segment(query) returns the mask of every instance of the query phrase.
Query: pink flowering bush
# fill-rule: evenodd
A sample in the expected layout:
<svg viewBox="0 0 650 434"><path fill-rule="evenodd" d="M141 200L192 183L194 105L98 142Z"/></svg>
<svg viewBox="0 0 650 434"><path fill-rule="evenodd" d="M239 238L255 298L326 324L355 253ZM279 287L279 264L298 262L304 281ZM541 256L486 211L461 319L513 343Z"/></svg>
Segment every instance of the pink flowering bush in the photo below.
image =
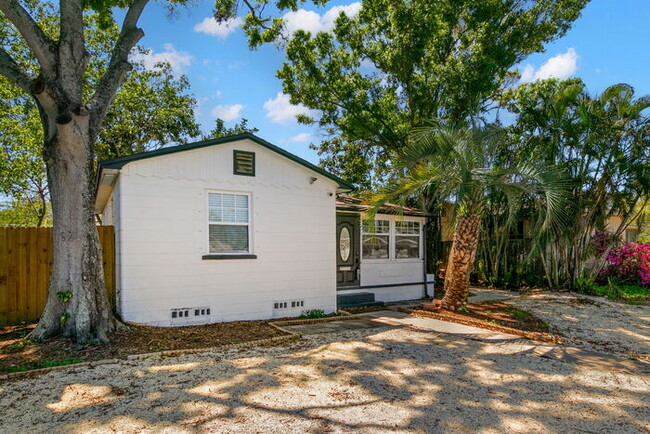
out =
<svg viewBox="0 0 650 434"><path fill-rule="evenodd" d="M618 283L622 284L637 285L646 287L650 287L650 244L625 243L619 248L612 249L607 257L607 264L601 273L600 277L604 279L608 278Z"/></svg>
<svg viewBox="0 0 650 434"><path fill-rule="evenodd" d="M599 257L605 253L605 251L611 247L616 247L620 242L619 238L614 234L610 232L604 231L596 231L592 237L591 241L591 245L594 250L597 257Z"/></svg>

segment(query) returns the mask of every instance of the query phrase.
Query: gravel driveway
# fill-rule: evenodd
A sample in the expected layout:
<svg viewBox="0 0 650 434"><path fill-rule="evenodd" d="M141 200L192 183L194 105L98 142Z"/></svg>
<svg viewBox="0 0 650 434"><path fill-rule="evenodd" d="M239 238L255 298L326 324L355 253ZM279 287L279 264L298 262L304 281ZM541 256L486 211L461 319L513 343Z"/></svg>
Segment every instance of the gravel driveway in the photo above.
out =
<svg viewBox="0 0 650 434"><path fill-rule="evenodd" d="M600 297L592 297L567 293L558 293L547 292L512 298L506 302L516 307L530 312L547 322L567 338L567 345L580 347L595 351L624 356L629 355L650 359L650 306L627 305L610 301Z"/></svg>
<svg viewBox="0 0 650 434"><path fill-rule="evenodd" d="M650 385L646 374L584 365L579 361L565 362L537 356L522 350L522 342L490 343L402 327L359 330L311 336L287 346L199 354L163 359L157 357L140 361L126 361L92 368L72 368L31 379L0 384L0 432L182 432L473 432L488 433L517 432L649 432Z"/></svg>

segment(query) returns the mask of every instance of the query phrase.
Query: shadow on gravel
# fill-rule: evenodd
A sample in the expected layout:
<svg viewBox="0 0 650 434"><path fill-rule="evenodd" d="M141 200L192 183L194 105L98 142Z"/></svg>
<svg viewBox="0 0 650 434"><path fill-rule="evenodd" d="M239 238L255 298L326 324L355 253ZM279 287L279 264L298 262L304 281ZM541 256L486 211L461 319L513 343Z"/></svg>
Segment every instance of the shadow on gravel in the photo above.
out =
<svg viewBox="0 0 650 434"><path fill-rule="evenodd" d="M68 432L109 431L230 432L419 431L432 432L451 431L528 432L535 431L568 432L642 432L648 429L649 387L644 375L581 366L579 361L568 363L532 355L520 355L511 344L492 344L403 328L381 328L312 337L289 347L275 347L223 354L217 353L105 365L91 369L56 372L35 379L0 384L0 431L63 431Z"/></svg>

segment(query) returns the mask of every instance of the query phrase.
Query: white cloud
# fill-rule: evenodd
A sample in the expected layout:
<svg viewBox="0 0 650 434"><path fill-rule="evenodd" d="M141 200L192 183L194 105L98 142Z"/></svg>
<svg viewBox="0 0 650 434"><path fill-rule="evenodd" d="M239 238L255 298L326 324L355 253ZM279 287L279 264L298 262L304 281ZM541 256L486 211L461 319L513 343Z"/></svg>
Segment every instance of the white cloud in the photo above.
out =
<svg viewBox="0 0 650 434"><path fill-rule="evenodd" d="M286 36L291 36L296 30L303 30L314 34L321 31L326 32L330 32L334 27L336 18L343 12L349 17L355 17L361 8L361 2L356 2L343 6L336 6L329 9L322 16L316 12L303 9L286 13L284 16Z"/></svg>
<svg viewBox="0 0 650 434"><path fill-rule="evenodd" d="M194 31L214 36L224 39L232 33L243 24L243 19L239 17L231 18L219 24L214 17L208 17L194 26Z"/></svg>
<svg viewBox="0 0 650 434"><path fill-rule="evenodd" d="M140 61L144 64L145 68L150 70L155 68L155 65L162 62L169 62L174 73L181 74L191 65L193 58L189 53L183 51L179 51L175 49L174 45L170 43L166 43L163 47L165 51L157 53L152 50L145 54L138 53L133 55L133 59L136 61Z"/></svg>
<svg viewBox="0 0 650 434"><path fill-rule="evenodd" d="M527 64L520 73L521 75L521 82L526 83L530 82L534 80L535 73L535 69L531 64Z"/></svg>
<svg viewBox="0 0 650 434"><path fill-rule="evenodd" d="M549 59L537 70L531 65L527 63L521 72L521 82L528 82L552 78L565 79L574 74L578 69L577 64L579 57L574 48L569 48L566 52L553 57Z"/></svg>
<svg viewBox="0 0 650 434"><path fill-rule="evenodd" d="M312 110L302 105L294 105L290 103L290 99L288 95L278 92L275 98L268 100L264 103L263 107L267 112L266 116L271 119L272 122L277 123L286 123L290 121L295 121L297 115L303 114L309 116L313 116L318 113L316 110Z"/></svg>
<svg viewBox="0 0 650 434"><path fill-rule="evenodd" d="M213 116L221 119L227 122L237 119L241 117L241 112L245 106L241 104L235 104L233 105L218 105L213 108L211 112Z"/></svg>
<svg viewBox="0 0 650 434"><path fill-rule="evenodd" d="M309 133L301 133L289 139L292 142L300 143L304 143L310 140L311 138L311 134Z"/></svg>
<svg viewBox="0 0 650 434"><path fill-rule="evenodd" d="M324 31L330 31L334 28L336 17L337 19L340 14L342 12L349 17L355 17L361 9L361 2L355 2L348 5L340 6L336 6L329 9L324 15L322 19L322 22L326 30Z"/></svg>

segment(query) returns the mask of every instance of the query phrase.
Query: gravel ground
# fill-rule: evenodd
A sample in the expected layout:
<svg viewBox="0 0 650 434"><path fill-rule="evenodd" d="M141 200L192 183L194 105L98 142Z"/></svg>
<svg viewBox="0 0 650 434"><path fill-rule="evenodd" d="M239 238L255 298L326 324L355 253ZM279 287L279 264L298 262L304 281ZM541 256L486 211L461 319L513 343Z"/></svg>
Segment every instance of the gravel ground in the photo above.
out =
<svg viewBox="0 0 650 434"><path fill-rule="evenodd" d="M310 336L301 341L284 346L204 353L164 359L157 357L139 361L125 361L91 368L69 368L32 379L0 383L0 432L176 432L470 432L489 433L512 432L648 432L650 428L650 388L647 375L564 362L536 356L520 351L521 342L493 344L402 327L371 329Z"/></svg>
<svg viewBox="0 0 650 434"><path fill-rule="evenodd" d="M602 298L566 293L540 293L532 295L512 298L507 303L531 313L547 322L567 338L567 345L576 346L595 351L618 355L632 355L646 359L650 359L650 306L630 305L614 302Z"/></svg>

